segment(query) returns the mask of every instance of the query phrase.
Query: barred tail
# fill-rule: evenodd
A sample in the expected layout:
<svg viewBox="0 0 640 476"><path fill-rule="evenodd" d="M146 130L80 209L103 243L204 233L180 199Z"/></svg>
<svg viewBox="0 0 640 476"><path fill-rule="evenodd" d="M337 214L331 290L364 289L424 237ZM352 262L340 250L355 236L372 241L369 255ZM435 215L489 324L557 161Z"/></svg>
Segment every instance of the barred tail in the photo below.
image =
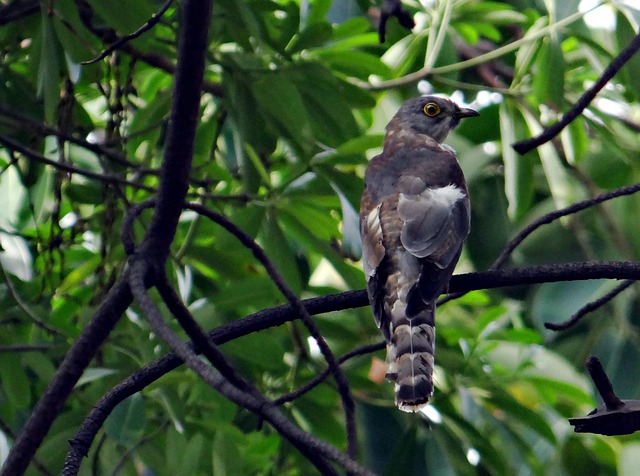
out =
<svg viewBox="0 0 640 476"><path fill-rule="evenodd" d="M387 379L395 382L395 400L399 409L408 412L416 412L425 406L433 393L433 384L432 377L434 365L435 341L435 303L432 303L415 316L402 318L392 324L392 335L388 346L387 361Z"/></svg>

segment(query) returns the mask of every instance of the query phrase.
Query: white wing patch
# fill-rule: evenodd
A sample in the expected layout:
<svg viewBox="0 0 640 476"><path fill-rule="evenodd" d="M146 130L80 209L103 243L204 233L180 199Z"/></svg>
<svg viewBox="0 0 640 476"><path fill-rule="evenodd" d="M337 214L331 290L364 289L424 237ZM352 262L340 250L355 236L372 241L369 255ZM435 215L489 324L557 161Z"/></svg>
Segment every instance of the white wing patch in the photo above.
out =
<svg viewBox="0 0 640 476"><path fill-rule="evenodd" d="M369 212L364 221L362 233L363 239L363 265L366 276L368 280L375 275L378 266L384 257L385 253L385 249L382 242L383 238L383 234L379 215L381 204Z"/></svg>
<svg viewBox="0 0 640 476"><path fill-rule="evenodd" d="M412 195L401 193L398 202L398 214L404 223L401 235L401 241L406 250L418 258L424 258L436 252L442 246L454 224L451 220L455 204L465 197L465 193L453 184L444 187L432 189L427 189L418 194Z"/></svg>

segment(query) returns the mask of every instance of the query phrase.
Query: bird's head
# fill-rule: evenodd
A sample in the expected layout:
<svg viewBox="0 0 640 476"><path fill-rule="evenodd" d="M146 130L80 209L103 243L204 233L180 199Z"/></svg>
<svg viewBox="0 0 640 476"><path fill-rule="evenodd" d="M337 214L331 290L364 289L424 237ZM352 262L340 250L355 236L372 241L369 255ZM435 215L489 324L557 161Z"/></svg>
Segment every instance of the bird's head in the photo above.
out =
<svg viewBox="0 0 640 476"><path fill-rule="evenodd" d="M460 107L454 102L446 98L434 96L423 96L410 99L404 103L397 113L394 119L398 121L405 127L409 127L418 133L426 135L441 143L445 139L449 132L457 126L462 118L478 116L480 114L473 109Z"/></svg>

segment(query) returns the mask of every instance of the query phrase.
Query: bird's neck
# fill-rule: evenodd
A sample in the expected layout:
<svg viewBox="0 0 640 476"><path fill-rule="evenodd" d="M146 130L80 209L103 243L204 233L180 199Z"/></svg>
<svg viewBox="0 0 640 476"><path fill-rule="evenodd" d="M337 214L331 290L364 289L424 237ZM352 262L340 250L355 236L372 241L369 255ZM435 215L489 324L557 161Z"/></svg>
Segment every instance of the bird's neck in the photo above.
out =
<svg viewBox="0 0 640 476"><path fill-rule="evenodd" d="M387 125L383 149L386 156L390 156L400 149L413 148L441 148L440 143L436 140L428 135L416 130L412 125L395 118Z"/></svg>

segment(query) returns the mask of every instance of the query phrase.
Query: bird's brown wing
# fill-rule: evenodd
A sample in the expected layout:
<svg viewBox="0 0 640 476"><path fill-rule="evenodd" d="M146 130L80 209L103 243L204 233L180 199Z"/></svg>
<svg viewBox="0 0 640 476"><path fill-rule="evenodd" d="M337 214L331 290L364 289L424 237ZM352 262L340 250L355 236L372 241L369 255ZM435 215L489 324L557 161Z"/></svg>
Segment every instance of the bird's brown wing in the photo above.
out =
<svg viewBox="0 0 640 476"><path fill-rule="evenodd" d="M363 258L370 299L378 326L387 333L382 296L399 290L388 289L389 259L399 250L405 250L416 258L415 263L420 269L415 270L416 282L412 283L410 312L436 299L447 283L469 229L469 208L466 188L453 187L452 180L465 185L453 151L439 147L405 149L397 151L391 160L381 155L373 159L366 173L366 188L361 207L361 231L363 242Z"/></svg>

